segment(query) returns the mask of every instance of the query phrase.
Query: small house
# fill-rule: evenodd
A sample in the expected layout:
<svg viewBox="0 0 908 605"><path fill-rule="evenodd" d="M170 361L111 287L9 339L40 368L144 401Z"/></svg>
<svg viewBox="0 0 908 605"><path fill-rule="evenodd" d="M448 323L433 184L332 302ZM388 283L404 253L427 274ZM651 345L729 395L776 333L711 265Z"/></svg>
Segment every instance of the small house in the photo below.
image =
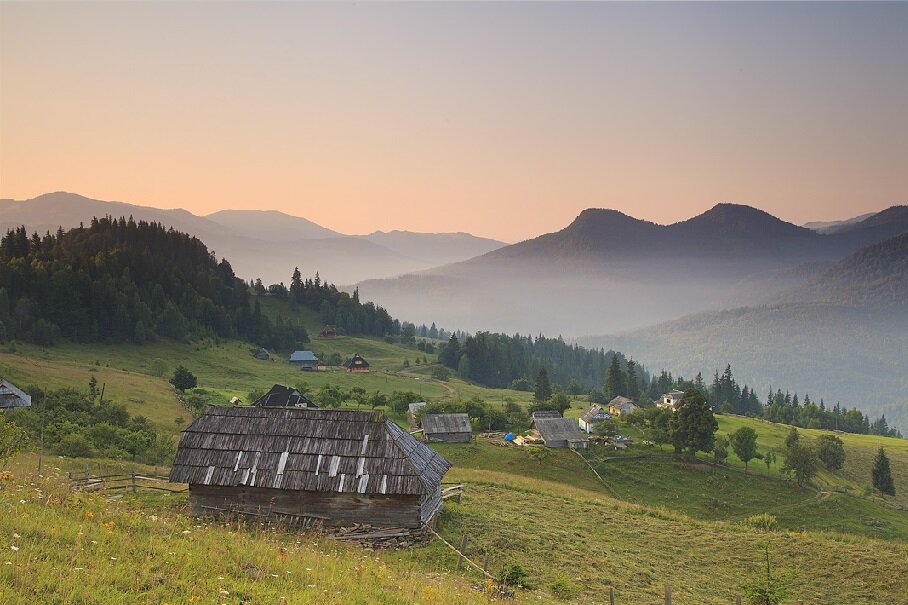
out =
<svg viewBox="0 0 908 605"><path fill-rule="evenodd" d="M254 358L261 360L270 360L271 357L269 352L264 348L259 348L254 354Z"/></svg>
<svg viewBox="0 0 908 605"><path fill-rule="evenodd" d="M472 438L472 428L469 417L466 413L451 413L447 414L423 414L421 420L425 440L429 442L448 442L453 443L470 442Z"/></svg>
<svg viewBox="0 0 908 605"><path fill-rule="evenodd" d="M617 396L610 401L608 407L609 413L614 416L620 416L629 414L637 408L636 404L629 398L621 396Z"/></svg>
<svg viewBox="0 0 908 605"><path fill-rule="evenodd" d="M355 354L343 364L348 372L365 372L369 371L369 363L364 358L364 357L358 354Z"/></svg>
<svg viewBox="0 0 908 605"><path fill-rule="evenodd" d="M297 389L283 385L275 384L267 393L255 401L252 405L260 407L287 407L310 408L317 408L318 406Z"/></svg>
<svg viewBox="0 0 908 605"><path fill-rule="evenodd" d="M337 335L336 326L332 325L325 325L319 335L324 338L335 338Z"/></svg>
<svg viewBox="0 0 908 605"><path fill-rule="evenodd" d="M11 383L6 380L0 380L0 410L10 410L22 407L30 407L32 402L31 396L21 390Z"/></svg>
<svg viewBox="0 0 908 605"><path fill-rule="evenodd" d="M420 410L427 406L427 402L423 401L421 402L415 402L408 404L407 415L408 421L410 425L414 427L418 427L419 425L418 419Z"/></svg>
<svg viewBox="0 0 908 605"><path fill-rule="evenodd" d="M531 413L532 420L534 421L539 418L562 418L562 414L555 410L538 410Z"/></svg>
<svg viewBox="0 0 908 605"><path fill-rule="evenodd" d="M376 527L415 528L431 524L442 505L441 481L452 464L377 411L289 408L211 406L182 432L169 481L188 484L191 508L194 515L249 515L256 520L273 519L296 525L348 526L365 523Z"/></svg>
<svg viewBox="0 0 908 605"><path fill-rule="evenodd" d="M573 449L582 449L588 446L588 438L580 429L576 422L572 418L554 417L535 417L533 421L533 427L537 431L547 447L556 448L569 447Z"/></svg>
<svg viewBox="0 0 908 605"><path fill-rule="evenodd" d="M303 351L294 351L289 358L289 363L293 365L299 365L302 371L303 370L309 371L318 369L319 359L312 351L305 350Z"/></svg>
<svg viewBox="0 0 908 605"><path fill-rule="evenodd" d="M657 405L660 408L668 408L674 411L679 407L684 396L684 392L679 390L672 390L667 393L663 394Z"/></svg>
<svg viewBox="0 0 908 605"><path fill-rule="evenodd" d="M595 430L595 425L604 421L612 419L612 415L601 406L593 404L584 412L580 416L578 420L579 428L586 432L588 434Z"/></svg>

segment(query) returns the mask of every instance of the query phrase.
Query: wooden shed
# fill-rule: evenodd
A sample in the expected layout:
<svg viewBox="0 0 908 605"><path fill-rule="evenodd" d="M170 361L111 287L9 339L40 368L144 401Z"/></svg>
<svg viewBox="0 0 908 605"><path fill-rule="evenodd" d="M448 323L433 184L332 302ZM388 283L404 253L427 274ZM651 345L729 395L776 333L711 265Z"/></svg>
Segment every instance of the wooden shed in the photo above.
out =
<svg viewBox="0 0 908 605"><path fill-rule="evenodd" d="M289 364L300 366L301 370L314 370L318 369L319 359L312 351L306 350L299 350L292 353L289 359Z"/></svg>
<svg viewBox="0 0 908 605"><path fill-rule="evenodd" d="M32 405L32 400L31 396L21 390L11 383L6 380L0 380L0 410L9 410L22 407L28 407Z"/></svg>
<svg viewBox="0 0 908 605"><path fill-rule="evenodd" d="M365 372L369 371L369 364L361 354L355 354L343 364L348 372Z"/></svg>
<svg viewBox="0 0 908 605"><path fill-rule="evenodd" d="M261 518L272 518L303 525L348 526L359 522L373 526L416 528L432 522L441 505L441 480L452 464L377 411L292 408L211 406L182 432L170 479L173 483L189 483L189 496L193 514L246 514Z"/></svg>
<svg viewBox="0 0 908 605"><path fill-rule="evenodd" d="M578 420L578 426L588 434L595 430L595 425L605 421L611 419L612 415L598 404L593 404L584 412L580 416Z"/></svg>
<svg viewBox="0 0 908 605"><path fill-rule="evenodd" d="M533 420L533 427L538 431L546 446L554 448L570 447L574 449L587 448L588 440L586 436L580 429L576 421L571 418L555 417L538 417Z"/></svg>
<svg viewBox="0 0 908 605"><path fill-rule="evenodd" d="M301 392L295 388L283 385L275 384L267 393L251 404L255 406L280 407L290 407L317 408L318 406Z"/></svg>
<svg viewBox="0 0 908 605"><path fill-rule="evenodd" d="M451 413L447 414L422 414L421 423L426 441L433 442L470 442L472 438L472 428L469 417L466 413Z"/></svg>

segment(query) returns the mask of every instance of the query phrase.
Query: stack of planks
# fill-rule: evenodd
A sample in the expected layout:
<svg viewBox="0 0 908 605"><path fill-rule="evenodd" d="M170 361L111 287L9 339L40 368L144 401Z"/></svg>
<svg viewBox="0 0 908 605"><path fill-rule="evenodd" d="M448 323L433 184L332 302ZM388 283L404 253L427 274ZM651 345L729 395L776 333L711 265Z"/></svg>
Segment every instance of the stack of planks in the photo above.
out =
<svg viewBox="0 0 908 605"><path fill-rule="evenodd" d="M395 528L377 528L363 524L355 524L351 526L339 528L328 536L333 539L354 542L365 547L392 549L407 548L427 540L427 532L421 529Z"/></svg>

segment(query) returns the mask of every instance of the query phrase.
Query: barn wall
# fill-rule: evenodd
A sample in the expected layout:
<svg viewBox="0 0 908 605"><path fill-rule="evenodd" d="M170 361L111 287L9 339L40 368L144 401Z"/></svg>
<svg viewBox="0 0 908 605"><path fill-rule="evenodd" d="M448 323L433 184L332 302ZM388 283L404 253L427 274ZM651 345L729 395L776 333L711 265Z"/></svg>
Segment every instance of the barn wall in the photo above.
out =
<svg viewBox="0 0 908 605"><path fill-rule="evenodd" d="M441 486L438 486L433 492L423 497L420 508L420 515L423 523L429 523L433 518L436 513L442 507Z"/></svg>
<svg viewBox="0 0 908 605"><path fill-rule="evenodd" d="M235 511L278 517L282 515L298 515L324 518L324 524L339 526L364 523L380 527L419 527L423 510L419 495L377 495L283 490L244 486L226 487L191 484L190 489L190 501L194 515L209 515Z"/></svg>
<svg viewBox="0 0 908 605"><path fill-rule="evenodd" d="M433 433L431 434L426 434L426 440L430 442L469 442L472 438L472 433Z"/></svg>

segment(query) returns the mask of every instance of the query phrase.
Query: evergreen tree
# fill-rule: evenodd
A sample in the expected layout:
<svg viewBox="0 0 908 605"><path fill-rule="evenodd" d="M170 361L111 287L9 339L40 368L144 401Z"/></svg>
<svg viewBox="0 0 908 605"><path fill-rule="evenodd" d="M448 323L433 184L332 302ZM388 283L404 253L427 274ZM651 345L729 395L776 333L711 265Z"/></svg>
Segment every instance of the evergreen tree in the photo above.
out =
<svg viewBox="0 0 908 605"><path fill-rule="evenodd" d="M169 382L177 389L182 392L183 391L197 387L197 379L188 369L181 365L178 365L174 372L173 376Z"/></svg>
<svg viewBox="0 0 908 605"><path fill-rule="evenodd" d="M608 401L620 395L626 395L626 375L622 370L617 355L613 355L612 360L607 371L605 381L605 396Z"/></svg>
<svg viewBox="0 0 908 605"><path fill-rule="evenodd" d="M891 474L890 463L882 446L881 446L874 460L872 470L872 481L873 487L883 494L894 496L896 492L892 475Z"/></svg>
<svg viewBox="0 0 908 605"><path fill-rule="evenodd" d="M552 389L546 368L543 366L540 368L536 378L534 393L535 400L541 402L548 401L552 396Z"/></svg>
<svg viewBox="0 0 908 605"><path fill-rule="evenodd" d="M627 397L635 401L637 401L639 394L639 385L636 370L636 364L632 358L627 363L627 369L626 380L627 384L626 389Z"/></svg>

